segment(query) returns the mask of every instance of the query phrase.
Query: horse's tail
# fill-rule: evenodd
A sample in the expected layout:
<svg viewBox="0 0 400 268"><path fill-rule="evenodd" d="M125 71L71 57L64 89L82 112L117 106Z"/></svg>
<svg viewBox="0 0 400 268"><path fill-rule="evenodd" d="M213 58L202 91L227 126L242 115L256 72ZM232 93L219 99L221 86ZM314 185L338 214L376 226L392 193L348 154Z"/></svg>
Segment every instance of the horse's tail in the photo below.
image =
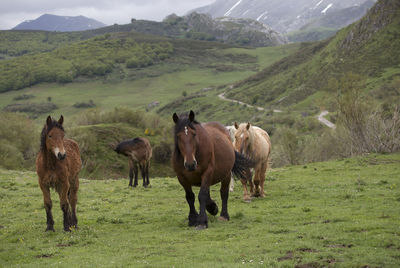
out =
<svg viewBox="0 0 400 268"><path fill-rule="evenodd" d="M232 173L238 178L244 179L246 180L251 179L246 175L246 171L250 169L250 168L254 166L254 164L252 160L241 154L235 150L235 160L234 165L232 169Z"/></svg>

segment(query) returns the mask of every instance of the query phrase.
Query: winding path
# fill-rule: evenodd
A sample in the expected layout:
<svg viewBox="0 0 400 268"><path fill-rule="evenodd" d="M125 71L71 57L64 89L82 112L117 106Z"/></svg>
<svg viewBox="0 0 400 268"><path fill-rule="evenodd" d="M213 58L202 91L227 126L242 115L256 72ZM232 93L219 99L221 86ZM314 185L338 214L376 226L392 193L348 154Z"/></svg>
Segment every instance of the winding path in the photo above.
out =
<svg viewBox="0 0 400 268"><path fill-rule="evenodd" d="M330 128L335 129L336 127L336 125L325 118L323 117L329 113L329 112L325 110L321 112L318 116L318 121L319 121L323 124Z"/></svg>
<svg viewBox="0 0 400 268"><path fill-rule="evenodd" d="M323 117L329 113L328 111L324 110L318 116L318 121L328 127L332 129L334 129L336 128L335 124L331 122L325 118ZM258 109L259 111L263 111L266 110L262 107L254 106L237 100L229 99L225 97L225 92L222 93L217 96L222 100L231 102L235 103L239 103L241 105L245 105L248 107L254 107ZM273 112L275 113L279 113L283 111L275 109L274 109Z"/></svg>

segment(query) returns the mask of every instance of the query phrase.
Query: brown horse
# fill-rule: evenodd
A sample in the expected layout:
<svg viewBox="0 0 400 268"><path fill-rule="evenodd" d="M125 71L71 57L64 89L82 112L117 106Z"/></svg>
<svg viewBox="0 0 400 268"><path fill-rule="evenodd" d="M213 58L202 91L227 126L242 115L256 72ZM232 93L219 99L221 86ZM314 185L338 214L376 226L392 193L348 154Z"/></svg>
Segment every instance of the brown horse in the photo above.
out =
<svg viewBox="0 0 400 268"><path fill-rule="evenodd" d="M229 184L232 172L236 175L245 178L243 170L252 164L241 155L235 151L229 137L227 129L222 125L216 122L212 122L201 124L195 120L195 115L193 111L190 111L189 116L178 116L175 112L172 119L175 123L174 135L175 143L175 148L172 159L172 164L180 183L183 187L186 193L186 199L189 205L189 226L196 226L197 229L203 229L208 227L208 219L205 210L215 216L218 212L218 208L215 202L211 199L210 194L209 187L221 181L220 193L222 201L222 208L220 216L220 220L229 220L227 204L229 192ZM192 190L192 186L201 186L198 197L200 205L200 213L198 214L194 206L195 196Z"/></svg>
<svg viewBox="0 0 400 268"><path fill-rule="evenodd" d="M271 148L271 144L269 136L267 132L258 127L253 126L249 123L243 123L239 125L235 122L236 133L235 134L235 140L234 144L236 150L243 154L254 162L254 181L253 179L254 186L250 183L250 190L253 196L258 197L258 196L265 197L264 188L264 184L266 171L268 167ZM247 190L247 184L245 180L241 180L243 185L244 193L244 200L248 201L251 200Z"/></svg>
<svg viewBox="0 0 400 268"><path fill-rule="evenodd" d="M54 231L54 222L51 210L52 208L52 201L50 195L50 187L55 189L59 195L61 208L63 212L64 227L64 231L69 231L73 227L77 227L78 221L76 215L77 193L79 186L79 180L78 175L81 169L81 159L78 144L74 141L70 139L64 138L63 117L61 114L61 118L57 121L48 116L46 123L43 128L41 134L41 141L40 150L36 159L36 169L39 180L39 185L42 191L47 219L47 226L46 231Z"/></svg>
<svg viewBox="0 0 400 268"><path fill-rule="evenodd" d="M150 160L152 156L152 148L149 141L145 138L138 137L131 140L125 140L118 144L114 150L119 154L127 156L129 160L129 176L130 180L128 186L136 187L138 184L138 166L139 166L143 180L143 186L146 187L149 185L149 172ZM134 184L132 186L133 176L133 172L135 176Z"/></svg>

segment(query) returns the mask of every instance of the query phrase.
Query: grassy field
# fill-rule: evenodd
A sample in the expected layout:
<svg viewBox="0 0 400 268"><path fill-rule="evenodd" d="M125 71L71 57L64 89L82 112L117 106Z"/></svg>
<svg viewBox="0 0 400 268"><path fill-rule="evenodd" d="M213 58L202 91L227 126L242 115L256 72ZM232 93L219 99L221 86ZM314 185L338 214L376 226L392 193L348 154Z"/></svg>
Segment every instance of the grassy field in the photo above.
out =
<svg viewBox="0 0 400 268"><path fill-rule="evenodd" d="M231 218L230 222L219 222L216 217L209 216L209 228L201 232L187 226L188 207L185 200L183 190L175 178L157 178L151 180L151 188L128 189L126 180L93 180L81 179L78 208L79 229L69 233L62 232L62 218L57 195L52 191L56 233L45 233L45 214L42 203L42 198L35 173L0 170L0 267L94 267L237 267L242 266L265 267L387 267L400 267L400 164L400 154L390 155L371 155L364 157L274 169L269 172L266 183L267 195L265 199L256 199L249 203L242 202L242 190L237 181L235 191L230 195L229 210ZM220 206L219 187L213 186L211 194Z"/></svg>

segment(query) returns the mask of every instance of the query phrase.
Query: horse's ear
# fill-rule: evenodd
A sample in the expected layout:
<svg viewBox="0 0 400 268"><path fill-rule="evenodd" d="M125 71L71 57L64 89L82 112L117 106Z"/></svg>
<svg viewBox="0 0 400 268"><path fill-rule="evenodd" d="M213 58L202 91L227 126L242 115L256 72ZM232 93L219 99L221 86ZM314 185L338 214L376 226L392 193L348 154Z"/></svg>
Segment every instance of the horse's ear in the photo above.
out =
<svg viewBox="0 0 400 268"><path fill-rule="evenodd" d="M59 124L62 125L64 120L63 115L61 115L59 120L58 121Z"/></svg>
<svg viewBox="0 0 400 268"><path fill-rule="evenodd" d="M246 128L248 131L251 125L249 121L246 127Z"/></svg>
<svg viewBox="0 0 400 268"><path fill-rule="evenodd" d="M239 127L236 121L234 124L234 125L237 130Z"/></svg>
<svg viewBox="0 0 400 268"><path fill-rule="evenodd" d="M50 126L52 122L52 121L50 114L47 118L46 122L47 126Z"/></svg>
<svg viewBox="0 0 400 268"><path fill-rule="evenodd" d="M189 119L192 123L194 121L195 115L193 111L191 109L189 115Z"/></svg>
<svg viewBox="0 0 400 268"><path fill-rule="evenodd" d="M173 115L173 120L175 123L176 124L178 122L179 118L177 114L175 112Z"/></svg>

